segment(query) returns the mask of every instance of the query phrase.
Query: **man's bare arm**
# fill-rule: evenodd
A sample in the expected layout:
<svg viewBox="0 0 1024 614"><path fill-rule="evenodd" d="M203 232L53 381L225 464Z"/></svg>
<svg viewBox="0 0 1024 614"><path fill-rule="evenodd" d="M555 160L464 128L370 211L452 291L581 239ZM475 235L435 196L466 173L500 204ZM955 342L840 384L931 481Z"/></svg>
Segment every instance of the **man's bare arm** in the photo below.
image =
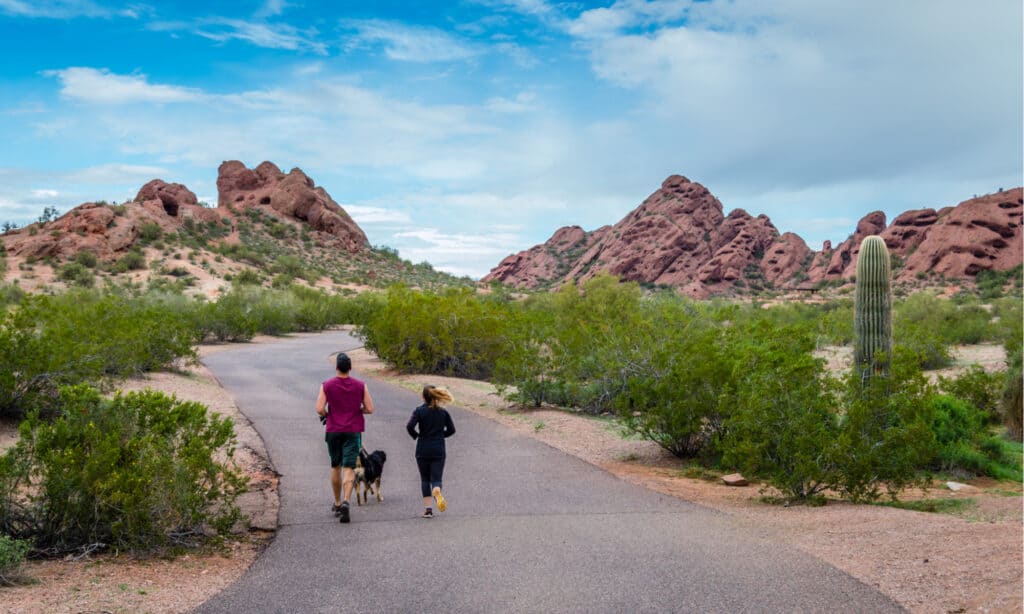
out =
<svg viewBox="0 0 1024 614"><path fill-rule="evenodd" d="M364 414L373 414L374 408L373 401L369 391L368 387L364 387L364 392L362 412Z"/></svg>
<svg viewBox="0 0 1024 614"><path fill-rule="evenodd" d="M316 402L316 412L321 416L326 416L327 412L327 401L325 392L322 385Z"/></svg>

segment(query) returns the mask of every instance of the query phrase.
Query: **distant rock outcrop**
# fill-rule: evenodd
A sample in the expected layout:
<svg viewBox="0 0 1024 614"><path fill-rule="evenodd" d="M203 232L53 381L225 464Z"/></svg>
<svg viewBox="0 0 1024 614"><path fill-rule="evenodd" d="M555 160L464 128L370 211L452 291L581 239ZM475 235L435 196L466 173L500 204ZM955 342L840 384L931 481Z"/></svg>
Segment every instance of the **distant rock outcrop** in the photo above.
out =
<svg viewBox="0 0 1024 614"><path fill-rule="evenodd" d="M7 252L15 256L68 259L83 251L90 251L102 259L108 259L133 247L146 224L156 224L165 231L172 232L191 221L198 223L230 219L248 207L261 207L279 218L309 225L321 242L354 252L369 249L369 243L364 233L338 204L298 168L284 175L273 163L264 162L253 170L247 169L241 162L232 161L221 164L218 179L219 207L212 208L201 205L193 192L183 185L154 179L140 189L133 202L115 206L99 203L83 203L57 219L44 224L35 224L3 234L2 240Z"/></svg>
<svg viewBox="0 0 1024 614"><path fill-rule="evenodd" d="M217 185L219 194L217 207L228 209L258 206L268 206L279 214L308 224L315 230L329 234L336 238L344 248L351 252L357 252L369 248L369 242L361 229L322 187L318 187L302 170L296 168L285 174L272 162L264 162L251 171L240 161L228 161L221 164L218 173Z"/></svg>
<svg viewBox="0 0 1024 614"><path fill-rule="evenodd" d="M675 287L696 298L770 286L777 288L806 288L830 280L844 281L853 278L860 243L867 235L881 235L898 261L895 270L897 281L909 281L923 271L951 278L967 278L987 269L1006 270L1022 262L1022 188L964 201L955 207L909 211L897 217L889 227L883 212L871 212L860 220L853 234L834 248L826 241L821 252L812 251L801 237L792 233L780 234L766 215L752 216L739 208L724 216L722 204L705 187L676 174L666 179L658 190L616 224L588 233L578 226L562 227L545 243L506 258L485 277L484 281L498 280L519 287L548 287L570 280L583 280L605 271L627 280Z"/></svg>

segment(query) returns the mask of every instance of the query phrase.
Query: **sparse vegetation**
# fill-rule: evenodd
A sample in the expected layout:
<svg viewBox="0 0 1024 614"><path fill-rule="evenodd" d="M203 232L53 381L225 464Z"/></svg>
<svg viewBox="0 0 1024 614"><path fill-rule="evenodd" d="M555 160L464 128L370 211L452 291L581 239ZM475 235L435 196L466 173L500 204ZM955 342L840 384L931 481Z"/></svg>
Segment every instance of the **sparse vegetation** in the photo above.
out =
<svg viewBox="0 0 1024 614"><path fill-rule="evenodd" d="M176 545L191 545L201 540L208 528L224 536L242 516L234 501L244 489L244 479L228 464L233 454L234 437L231 420L208 415L206 408L197 403L180 401L156 392L131 393L105 400L95 389L81 385L60 390L59 403L63 410L55 419L45 420L33 411L21 425L17 444L0 458L0 532L16 539L30 540L36 552L49 555L110 549L118 552L161 553ZM224 452L226 461L215 460L217 452Z"/></svg>

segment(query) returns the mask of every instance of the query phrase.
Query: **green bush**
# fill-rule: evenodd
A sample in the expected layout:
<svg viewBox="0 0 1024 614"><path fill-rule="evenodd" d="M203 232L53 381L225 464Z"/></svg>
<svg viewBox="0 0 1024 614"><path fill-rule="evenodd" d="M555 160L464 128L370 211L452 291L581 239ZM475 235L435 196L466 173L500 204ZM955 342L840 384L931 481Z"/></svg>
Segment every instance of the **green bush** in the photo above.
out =
<svg viewBox="0 0 1024 614"><path fill-rule="evenodd" d="M140 229L139 238L145 243L151 243L159 240L163 235L163 230L161 226L154 222L149 222L142 225Z"/></svg>
<svg viewBox="0 0 1024 614"><path fill-rule="evenodd" d="M1022 287L1022 264L1015 267L1006 271L985 270L979 271L975 278L976 286L982 298L987 299L997 298L1003 296L1004 292L1004 286L1012 280L1016 288Z"/></svg>
<svg viewBox="0 0 1024 614"><path fill-rule="evenodd" d="M250 316L249 304L245 295L240 291L236 289L221 297L215 302L202 304L197 310L196 323L198 335L201 339L212 339L219 342L237 342L250 340L258 331L258 326L254 318Z"/></svg>
<svg viewBox="0 0 1024 614"><path fill-rule="evenodd" d="M103 399L95 389L82 385L61 389L62 416L48 423L32 413L21 426L19 442L0 459L0 531L20 539L30 539L37 551L53 555L101 546L118 552L161 553L174 546L195 544L209 528L223 536L242 518L234 500L244 489L244 478L230 465L235 441L231 419L208 415L206 408L198 403L180 401L157 392L147 391Z"/></svg>
<svg viewBox="0 0 1024 614"><path fill-rule="evenodd" d="M134 299L116 294L100 294L94 291L78 290L55 296L36 295L26 297L17 309L8 311L0 320L0 416L20 418L33 408L49 415L57 411L57 388L62 385L78 383L100 383L111 377L123 377L170 366L178 358L195 358L193 346L197 339L190 313L184 305L152 297Z"/></svg>
<svg viewBox="0 0 1024 614"><path fill-rule="evenodd" d="M283 274L293 278L306 278L306 266L301 259L296 256L290 255L281 255L275 261L272 270L277 273Z"/></svg>
<svg viewBox="0 0 1024 614"><path fill-rule="evenodd" d="M92 251L81 251L76 254L74 261L82 266L90 269L95 268L98 262L97 256Z"/></svg>
<svg viewBox="0 0 1024 614"><path fill-rule="evenodd" d="M386 304L370 316L368 322L359 329L358 334L364 339L366 347L386 361L402 371L441 374L474 378L487 378L493 371L495 362L503 350L502 339L503 318L495 304L480 300L469 290L451 290L439 295L431 295L411 290L403 286L395 286L388 291Z"/></svg>
<svg viewBox="0 0 1024 614"><path fill-rule="evenodd" d="M840 481L836 444L839 438L839 419L835 413L837 384L825 371L821 360L812 358L809 352L794 352L779 341L786 341L786 336L777 334L764 338L768 343L752 345L747 357L738 364L734 379L736 388L735 407L726 423L722 462L724 466L738 468L746 474L760 476L790 499L807 500L819 496L824 490L834 488Z"/></svg>
<svg viewBox="0 0 1024 614"><path fill-rule="evenodd" d="M953 360L949 345L939 330L925 323L913 322L897 322L894 334L894 346L901 348L913 359L918 367L925 370L939 369L953 364Z"/></svg>
<svg viewBox="0 0 1024 614"><path fill-rule="evenodd" d="M232 283L236 285L260 285L262 282L262 277L258 272L252 269L244 269L232 278Z"/></svg>
<svg viewBox="0 0 1024 614"><path fill-rule="evenodd" d="M970 404L985 416L985 422L992 423L998 422L1000 418L1000 402L1007 376L1003 373L991 373L986 371L978 365L973 365L967 370L952 378L939 377L939 386L942 391Z"/></svg>
<svg viewBox="0 0 1024 614"><path fill-rule="evenodd" d="M141 270L146 268L146 262L144 254L138 250L131 250L115 262L111 268L112 272L118 273L122 273L133 270Z"/></svg>
<svg viewBox="0 0 1024 614"><path fill-rule="evenodd" d="M928 293L916 293L897 303L894 310L894 340L899 343L899 332L902 327L908 330L925 329L943 345L962 344L974 344L993 337L990 313L974 301L959 304L951 300L943 299Z"/></svg>
<svg viewBox="0 0 1024 614"><path fill-rule="evenodd" d="M61 268L58 275L58 279L82 287L93 287L95 280L93 272L78 262L72 262Z"/></svg>
<svg viewBox="0 0 1024 614"><path fill-rule="evenodd" d="M3 312L9 305L18 305L25 296L25 292L16 284L6 284L0 283L0 312Z"/></svg>
<svg viewBox="0 0 1024 614"><path fill-rule="evenodd" d="M31 548L31 543L27 540L13 539L0 533L0 586L9 585L14 583L19 573L20 567Z"/></svg>
<svg viewBox="0 0 1024 614"><path fill-rule="evenodd" d="M1000 404L1000 412L1003 422L1007 428L1008 437L1018 442L1022 442L1022 432L1024 432L1024 396L1024 386L1021 366L1018 364L1009 370L1006 377L1006 382Z"/></svg>
<svg viewBox="0 0 1024 614"><path fill-rule="evenodd" d="M735 357L730 339L721 328L695 319L682 330L671 335L671 341L659 346L646 337L643 342L653 352L628 368L625 388L614 397L614 403L628 428L655 442L674 455L681 457L697 457L708 451L720 434L724 420L733 405L730 396Z"/></svg>
<svg viewBox="0 0 1024 614"><path fill-rule="evenodd" d="M839 477L836 489L842 496L854 501L875 500L884 488L892 498L906 486L925 483L926 478L917 471L925 466L935 453L936 441L929 422L926 400L934 390L922 374L913 355L896 345L888 378L870 378L865 382L855 373L848 374L839 403L843 411L834 455Z"/></svg>

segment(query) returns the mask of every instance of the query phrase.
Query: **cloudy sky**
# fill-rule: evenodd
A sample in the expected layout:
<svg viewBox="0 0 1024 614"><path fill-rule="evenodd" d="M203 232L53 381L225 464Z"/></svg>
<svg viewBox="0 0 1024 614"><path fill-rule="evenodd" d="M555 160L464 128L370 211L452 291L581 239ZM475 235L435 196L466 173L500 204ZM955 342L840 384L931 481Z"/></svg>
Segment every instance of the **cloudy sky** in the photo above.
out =
<svg viewBox="0 0 1024 614"><path fill-rule="evenodd" d="M975 195L1022 185L1022 10L1020 0L771 0L622 0L614 1L495 0L316 2L312 0L153 2L90 0L0 0L0 220L26 224L51 204L62 211L89 200L123 201L153 177L186 184L203 200L216 203L216 169L224 159L302 168L356 218L373 244L396 247L403 257L458 274L481 276L508 254L544 241L561 225L578 224L589 230L620 220L673 173L707 185L726 208L767 214L781 231L797 231L814 247L846 239L861 216L879 208L891 217L907 209L948 206Z"/></svg>

